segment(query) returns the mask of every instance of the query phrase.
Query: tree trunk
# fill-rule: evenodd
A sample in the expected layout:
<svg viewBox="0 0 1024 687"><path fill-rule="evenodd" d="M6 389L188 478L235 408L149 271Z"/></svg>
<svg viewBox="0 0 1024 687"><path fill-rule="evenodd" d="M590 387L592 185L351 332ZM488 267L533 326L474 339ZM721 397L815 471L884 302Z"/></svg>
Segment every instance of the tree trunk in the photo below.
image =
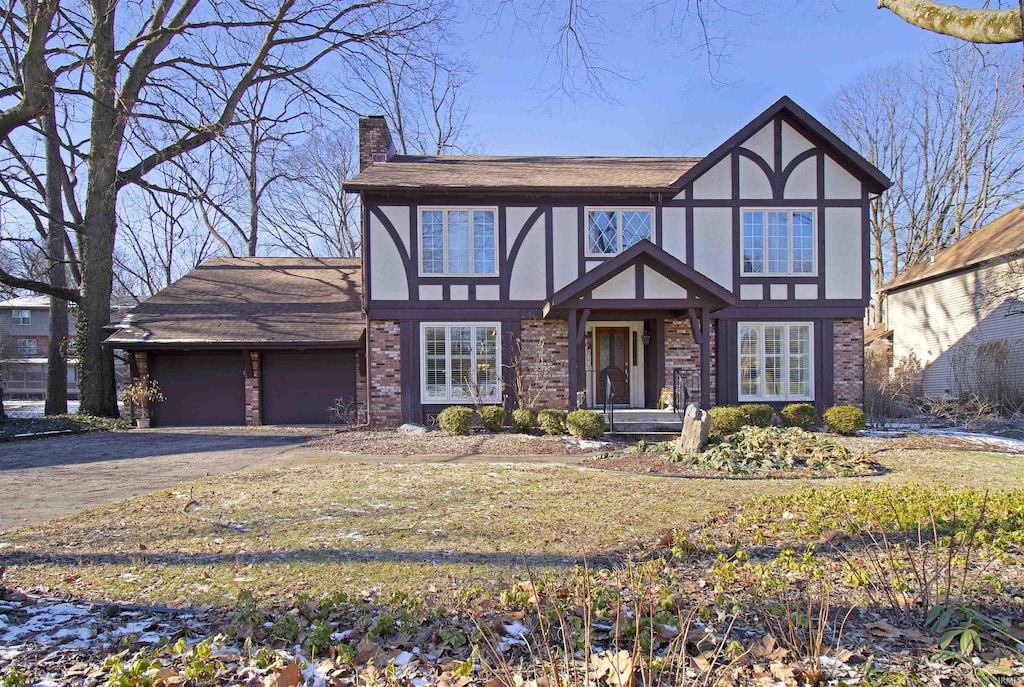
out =
<svg viewBox="0 0 1024 687"><path fill-rule="evenodd" d="M123 122L118 119L116 100L116 82L117 58L114 48L114 28L115 2L111 0L92 0L93 26L94 91L91 124L89 167L81 256L82 268L78 347L80 379L81 412L94 415L114 417L118 416L112 351L104 348L105 326L109 323L113 273L113 251L116 232L117 168Z"/></svg>
<svg viewBox="0 0 1024 687"><path fill-rule="evenodd" d="M53 286L63 288L67 286L67 277L65 263L62 184L61 167L63 163L60 152L53 96L51 89L49 112L42 117L42 127L45 135L46 193L45 203L49 217L46 242L46 250L48 261L48 281ZM61 415L67 413L67 368L64 343L68 336L68 308L66 300L50 296L46 382L44 415Z"/></svg>

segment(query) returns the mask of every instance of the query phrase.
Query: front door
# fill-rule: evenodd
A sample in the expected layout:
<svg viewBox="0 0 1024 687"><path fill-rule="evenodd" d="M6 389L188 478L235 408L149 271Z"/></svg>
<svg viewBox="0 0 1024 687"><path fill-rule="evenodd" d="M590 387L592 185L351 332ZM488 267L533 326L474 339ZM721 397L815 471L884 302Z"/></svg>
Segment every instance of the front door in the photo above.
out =
<svg viewBox="0 0 1024 687"><path fill-rule="evenodd" d="M604 401L606 393L606 377L611 383L613 402L629 404L630 400L629 387L630 353L630 327L595 327L594 334L597 377L597 389L596 398L599 404Z"/></svg>

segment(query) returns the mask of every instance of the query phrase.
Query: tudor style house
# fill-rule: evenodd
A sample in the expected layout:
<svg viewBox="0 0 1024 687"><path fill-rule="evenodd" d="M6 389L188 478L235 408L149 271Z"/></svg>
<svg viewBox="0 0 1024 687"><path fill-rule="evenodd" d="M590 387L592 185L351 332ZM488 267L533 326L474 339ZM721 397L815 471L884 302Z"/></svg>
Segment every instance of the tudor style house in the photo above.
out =
<svg viewBox="0 0 1024 687"><path fill-rule="evenodd" d="M451 404L523 402L538 408L661 407L665 389L682 389L705 406L758 401L861 404L863 393L863 319L868 300L868 209L871 198L890 186L886 177L788 98L781 99L705 157L399 156L382 116L360 120L360 170L344 187L362 198L362 259L214 258L132 311L107 341L130 354L134 377L147 374L159 382L168 400L135 413L151 417L156 425L324 423L335 400L354 406L360 420L384 426L422 420Z"/></svg>
<svg viewBox="0 0 1024 687"><path fill-rule="evenodd" d="M360 171L344 188L361 196L363 215L363 300L367 321L368 407L371 420L384 424L418 421L450 404L501 401L512 393L528 393L538 407L598 406L610 395L617 404L638 408L657 408L664 389L684 384L702 404L809 401L821 407L863 402L863 316L869 300L868 215L870 199L890 186L889 179L791 100L783 97L704 158L477 156L396 156L384 118L371 116L360 121Z"/></svg>

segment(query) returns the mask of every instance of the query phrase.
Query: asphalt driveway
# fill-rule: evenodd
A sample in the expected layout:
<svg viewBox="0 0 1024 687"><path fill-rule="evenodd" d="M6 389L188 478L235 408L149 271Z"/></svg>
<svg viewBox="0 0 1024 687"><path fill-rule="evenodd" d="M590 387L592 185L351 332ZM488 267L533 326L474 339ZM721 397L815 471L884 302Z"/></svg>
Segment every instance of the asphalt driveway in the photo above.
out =
<svg viewBox="0 0 1024 687"><path fill-rule="evenodd" d="M184 428L159 430L135 430L127 432L100 432L0 444L0 532L35 524L134 496L166 488L194 479L257 466L321 460L326 454L300 445L327 430L307 429Z"/></svg>

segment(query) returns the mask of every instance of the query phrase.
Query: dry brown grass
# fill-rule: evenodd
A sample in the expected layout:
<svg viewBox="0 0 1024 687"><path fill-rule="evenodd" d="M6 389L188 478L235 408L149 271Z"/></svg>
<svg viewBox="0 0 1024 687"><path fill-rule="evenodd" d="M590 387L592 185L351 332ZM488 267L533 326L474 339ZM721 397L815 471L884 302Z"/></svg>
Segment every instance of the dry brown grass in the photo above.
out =
<svg viewBox="0 0 1024 687"><path fill-rule="evenodd" d="M275 597L301 592L391 590L412 592L506 585L522 574L523 559L543 575L564 573L586 556L596 560L648 546L663 532L697 522L712 511L739 504L751 497L793 491L822 481L698 479L651 477L550 465L468 464L359 465L334 463L229 474L90 511L73 517L5 535L0 543L0 565L8 565L5 582L85 598L168 604L223 603L234 599L242 588ZM833 483L936 483L987 488L1009 488L1024 485L1024 461L1019 457L961 451L889 450L865 446L891 471L883 476L829 480Z"/></svg>

